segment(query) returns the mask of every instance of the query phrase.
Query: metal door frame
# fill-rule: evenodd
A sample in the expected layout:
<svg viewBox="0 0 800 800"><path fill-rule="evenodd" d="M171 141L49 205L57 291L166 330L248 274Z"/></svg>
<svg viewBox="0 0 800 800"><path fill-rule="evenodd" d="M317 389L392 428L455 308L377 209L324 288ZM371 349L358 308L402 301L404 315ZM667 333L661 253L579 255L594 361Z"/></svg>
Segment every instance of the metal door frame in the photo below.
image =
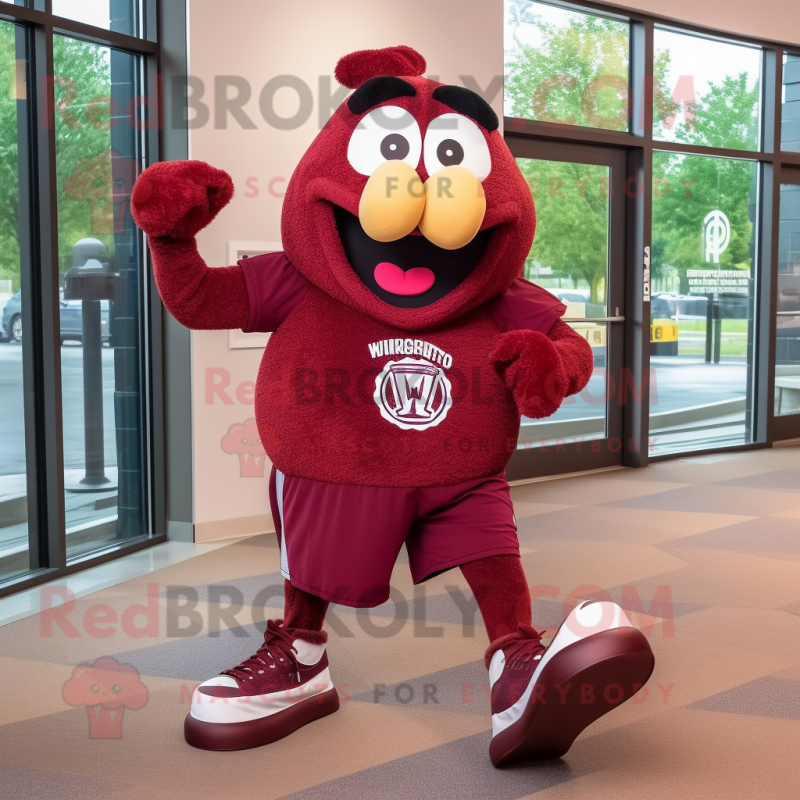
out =
<svg viewBox="0 0 800 800"><path fill-rule="evenodd" d="M774 412L777 345L777 317L783 315L791 315L796 312L781 312L777 310L777 300L779 276L776 272L774 283L774 295L772 306L775 310L769 326L771 338L771 356L769 368L770 374L768 385L771 389L768 402L769 410L769 441L800 439L800 412L784 416L776 416ZM800 169L783 167L775 187L775 205L773 238L776 243L776 269L777 271L777 255L779 248L780 198L780 185L789 184L800 186ZM796 315L800 316L799 310Z"/></svg>
<svg viewBox="0 0 800 800"><path fill-rule="evenodd" d="M626 411L630 397L620 398L622 370L629 370L636 385L641 386L642 377L626 359L626 298L631 290L627 285L627 235L630 192L628 154L624 149L517 136L509 132L505 137L513 156L521 158L609 166L611 173L609 208L609 264L607 276L607 349L606 370L613 380L614 390L606 400L607 434L605 438L526 449L518 449L511 458L507 470L508 480L516 480L624 465L630 457L639 458L642 438L628 433L632 428Z"/></svg>

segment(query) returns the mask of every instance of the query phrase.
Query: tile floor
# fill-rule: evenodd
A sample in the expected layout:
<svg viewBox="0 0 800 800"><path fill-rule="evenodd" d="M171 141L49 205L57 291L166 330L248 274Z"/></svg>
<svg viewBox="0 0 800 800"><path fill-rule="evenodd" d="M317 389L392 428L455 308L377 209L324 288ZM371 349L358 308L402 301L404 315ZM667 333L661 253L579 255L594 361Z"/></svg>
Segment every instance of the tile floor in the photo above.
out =
<svg viewBox="0 0 800 800"><path fill-rule="evenodd" d="M25 614L0 628L0 796L5 800L173 800L215 798L357 798L367 800L563 799L796 798L800 795L800 447L656 463L642 471L619 471L523 485L513 488L525 569L533 590L534 623L551 634L578 597L606 592L630 611L634 623L648 635L658 663L646 692L589 727L563 759L494 771L487 757L490 723L482 656L486 637L474 603L457 569L414 589L402 556L392 580L401 600L364 613L334 606L328 619L332 673L343 701L340 711L267 748L226 754L192 750L182 740L182 723L194 685L256 650L265 618L280 614L279 552L272 534L241 540L180 560L167 559L125 579L125 570L101 589L86 584L59 623L49 621L30 597ZM100 727L94 709L68 706L61 692L76 666L108 655L135 668L150 697L143 709L127 708L110 729Z"/></svg>

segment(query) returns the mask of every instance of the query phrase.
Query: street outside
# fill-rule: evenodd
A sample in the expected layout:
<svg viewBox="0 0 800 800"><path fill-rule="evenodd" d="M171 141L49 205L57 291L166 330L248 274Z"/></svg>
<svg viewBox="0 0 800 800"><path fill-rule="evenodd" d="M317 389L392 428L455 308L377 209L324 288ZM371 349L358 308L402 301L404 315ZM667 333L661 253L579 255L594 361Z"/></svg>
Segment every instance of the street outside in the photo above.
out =
<svg viewBox="0 0 800 800"><path fill-rule="evenodd" d="M0 416L0 440L2 444L2 457L0 461L0 476L25 474L25 453L23 420L22 347L16 343L0 344L0 384L3 394L3 412ZM82 345L68 341L61 347L64 448L65 470L78 469L84 467L83 351ZM116 446L114 416L114 350L104 345L102 349L105 447L105 462L108 467L116 466Z"/></svg>

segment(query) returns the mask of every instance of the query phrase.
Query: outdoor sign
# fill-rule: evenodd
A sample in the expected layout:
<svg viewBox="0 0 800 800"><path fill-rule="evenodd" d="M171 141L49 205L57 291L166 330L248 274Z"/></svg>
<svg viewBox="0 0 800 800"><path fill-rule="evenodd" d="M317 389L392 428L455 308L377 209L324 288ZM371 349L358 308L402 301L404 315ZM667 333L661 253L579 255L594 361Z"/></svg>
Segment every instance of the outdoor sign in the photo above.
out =
<svg viewBox="0 0 800 800"><path fill-rule="evenodd" d="M731 236L731 226L727 217L721 210L713 210L704 218L704 237L705 261L718 264L720 255L725 252L730 242Z"/></svg>
<svg viewBox="0 0 800 800"><path fill-rule="evenodd" d="M750 274L748 270L738 270L688 269L687 274L689 294L734 294L749 295Z"/></svg>

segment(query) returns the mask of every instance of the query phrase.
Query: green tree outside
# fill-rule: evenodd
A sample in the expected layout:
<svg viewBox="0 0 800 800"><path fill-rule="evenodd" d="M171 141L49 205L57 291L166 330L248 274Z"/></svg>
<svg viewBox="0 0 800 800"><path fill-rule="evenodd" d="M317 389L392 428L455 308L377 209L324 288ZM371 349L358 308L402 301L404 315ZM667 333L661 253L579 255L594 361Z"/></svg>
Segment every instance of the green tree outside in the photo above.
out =
<svg viewBox="0 0 800 800"><path fill-rule="evenodd" d="M20 257L18 233L19 216L18 148L16 85L16 64L15 25L0 21L0 279L11 280L14 293L19 289Z"/></svg>
<svg viewBox="0 0 800 800"><path fill-rule="evenodd" d="M605 287L608 258L608 210L610 185L609 169L603 166L520 158L517 162L533 193L537 216L537 227L533 247L526 261L526 277L537 281L532 269L533 262L552 267L555 276L569 278L577 289L578 280L583 279L589 288L589 300L593 303L605 303Z"/></svg>
<svg viewBox="0 0 800 800"><path fill-rule="evenodd" d="M59 270L62 275L71 267L72 247L80 239L90 236L104 242L109 258L113 255L114 237L108 226L108 209L103 210L111 183L110 158L111 137L108 117L111 80L107 48L57 35L54 39L55 100L57 108L55 123L57 163ZM16 85L16 25L0 22L0 279L11 279L13 292L19 289L18 192L18 146ZM80 181L70 177L88 167L93 173Z"/></svg>
<svg viewBox="0 0 800 800"><path fill-rule="evenodd" d="M624 23L574 12L563 26L536 17L525 2L527 19L519 11L513 15L513 53L506 63L506 104L512 116L618 130L628 129L628 65L629 27ZM731 242L719 262L719 269L750 269L753 227L749 212L755 196L756 166L749 161L656 153L654 159L652 261L655 278L676 268L684 293L689 289L686 270L708 268L703 251L703 220L710 209L721 209L731 222ZM536 238L526 266L529 277L533 261L553 270L553 276L588 288L590 302L604 302L607 261L608 206L602 186L608 171L602 167L524 159L517 160L534 193L538 218ZM758 85L748 89L746 73L727 77L683 108L671 99L667 88L671 63L669 50L656 53L654 67L654 125L665 125L683 109L686 120L673 127L671 135L680 143L752 150L758 131ZM521 25L537 27L540 46L526 44L518 33Z"/></svg>
<svg viewBox="0 0 800 800"><path fill-rule="evenodd" d="M689 292L687 270L717 268L716 264L706 264L703 249L703 222L709 210L721 209L731 222L731 242L719 259L718 269L749 271L752 265L753 224L750 209L754 207L758 166L752 161L681 155L657 152L654 156L653 246L652 250L654 277L661 275L667 266L675 267L681 279L681 292ZM675 139L689 144L749 150L757 140L759 89L758 83L750 90L747 86L747 73L726 78L718 84L710 83L708 92L685 106L690 118L675 127Z"/></svg>

